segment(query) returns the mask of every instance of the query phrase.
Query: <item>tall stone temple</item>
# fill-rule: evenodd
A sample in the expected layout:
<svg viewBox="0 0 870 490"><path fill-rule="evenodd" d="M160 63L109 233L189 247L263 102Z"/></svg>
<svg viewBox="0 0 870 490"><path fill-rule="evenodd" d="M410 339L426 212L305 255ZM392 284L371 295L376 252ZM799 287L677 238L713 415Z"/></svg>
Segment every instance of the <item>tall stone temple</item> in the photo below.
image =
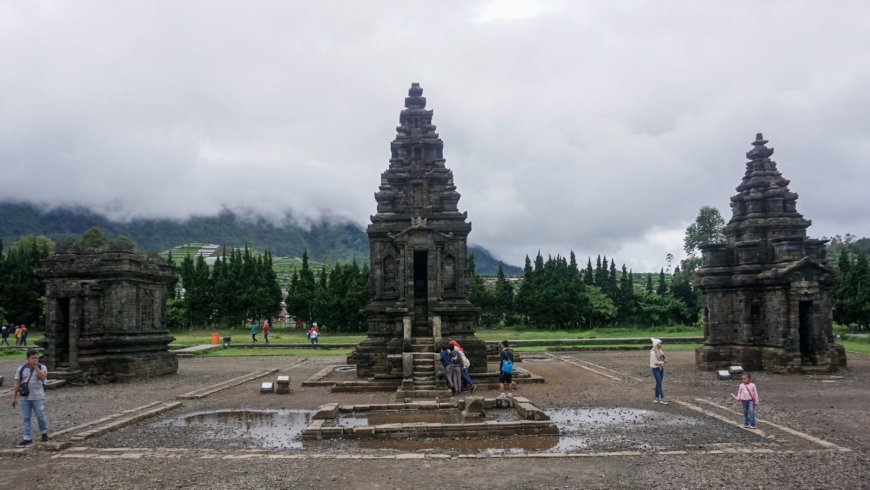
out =
<svg viewBox="0 0 870 490"><path fill-rule="evenodd" d="M827 263L825 241L806 237L811 222L796 211L797 194L788 190L789 181L781 175L771 157L774 150L765 146L767 142L759 132L748 153L745 174L731 201L733 215L724 230L726 243L702 246L702 262L695 285L700 292L704 309L704 345L695 351L698 369L712 370L737 364L748 370L768 370L776 372L824 370L831 371L847 363L843 346L833 343L831 295L836 273Z"/></svg>
<svg viewBox="0 0 870 490"><path fill-rule="evenodd" d="M59 242L56 252L43 261L37 272L46 288L46 327L43 342L47 365L52 372L68 378L103 379L126 381L144 377L177 373L177 357L167 349L173 339L165 323L165 303L167 285L175 275L164 258L134 251L130 242L114 241L101 248L80 248L70 243Z"/></svg>
<svg viewBox="0 0 870 490"><path fill-rule="evenodd" d="M442 142L432 123L433 111L425 109L426 101L419 83L413 83L405 100L405 109L401 111L396 137L392 143L389 167L381 176L381 184L376 195L377 211L367 229L370 245L370 301L363 311L368 325L367 337L357 348L356 362L358 376L370 378L409 378L413 353L428 353L428 364L443 342L453 338L461 344L470 360L472 372L486 372L485 343L474 335L474 322L478 309L469 302L466 275L467 237L472 228L465 213L458 210L459 195L454 184L452 172L445 165Z"/></svg>

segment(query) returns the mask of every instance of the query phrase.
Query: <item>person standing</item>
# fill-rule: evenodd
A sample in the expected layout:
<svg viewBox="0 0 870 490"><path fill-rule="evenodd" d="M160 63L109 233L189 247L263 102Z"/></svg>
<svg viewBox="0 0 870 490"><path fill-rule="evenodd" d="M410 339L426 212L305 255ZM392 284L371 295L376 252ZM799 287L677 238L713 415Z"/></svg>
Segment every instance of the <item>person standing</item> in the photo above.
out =
<svg viewBox="0 0 870 490"><path fill-rule="evenodd" d="M268 344L269 342L270 324L267 318L263 323L263 335L266 343Z"/></svg>
<svg viewBox="0 0 870 490"><path fill-rule="evenodd" d="M502 340L499 345L499 356L500 360L499 365L499 385L500 397L505 397L505 386L507 386L509 390L516 389L516 384L512 380L514 357L511 349L510 349L508 340ZM507 396L513 396L509 392Z"/></svg>
<svg viewBox="0 0 870 490"><path fill-rule="evenodd" d="M15 325L14 335L16 340L15 341L15 345L16 347L20 345L21 339L21 329L20 325Z"/></svg>
<svg viewBox="0 0 870 490"><path fill-rule="evenodd" d="M460 344L455 340L450 340L449 345L455 346L463 360L463 368L461 374L462 380L462 384L463 388L468 390L468 391L472 392L476 389L476 385L470 376L468 369L470 366L470 361L464 353L464 350Z"/></svg>
<svg viewBox="0 0 870 490"><path fill-rule="evenodd" d="M21 397L21 411L23 423L23 439L18 445L26 445L32 443L32 434L31 415L35 412L42 441L48 441L48 431L44 408L44 400L45 396L44 385L47 379L47 368L39 362L39 356L37 350L29 349L26 354L27 362L18 368L15 373L12 394L12 408L16 407L17 401ZM22 385L27 388L21 391Z"/></svg>
<svg viewBox="0 0 870 490"><path fill-rule="evenodd" d="M21 342L21 346L27 346L27 340L28 330L25 324L21 324L20 328L21 330L20 338Z"/></svg>
<svg viewBox="0 0 870 490"><path fill-rule="evenodd" d="M439 356L439 358L442 364L444 377L452 393L456 394L456 390L453 384L450 373L451 371L451 357L446 344L442 344Z"/></svg>
<svg viewBox="0 0 870 490"><path fill-rule="evenodd" d="M666 357L661 348L662 340L654 338L651 338L653 346L650 352L650 366L655 382L655 397L654 402L666 405L670 403L664 397L663 387L664 365L666 362Z"/></svg>
<svg viewBox="0 0 870 490"><path fill-rule="evenodd" d="M453 392L454 395L459 393L461 389L462 383L463 356L460 350L453 344L448 344L448 350L451 361L448 382L454 387Z"/></svg>
<svg viewBox="0 0 870 490"><path fill-rule="evenodd" d="M256 320L252 320L252 321L250 329L252 337L252 341L253 343L257 343L258 341L256 337L257 333L257 325Z"/></svg>
<svg viewBox="0 0 870 490"><path fill-rule="evenodd" d="M732 393L732 397L742 404L744 419L744 428L756 429L755 411L759 402L757 389L755 384L751 382L751 375L745 372L742 376L742 382L738 388L737 394Z"/></svg>
<svg viewBox="0 0 870 490"><path fill-rule="evenodd" d="M318 325L315 321L312 325L308 331L307 335L311 345L312 349L316 348L318 341L319 334L318 329Z"/></svg>

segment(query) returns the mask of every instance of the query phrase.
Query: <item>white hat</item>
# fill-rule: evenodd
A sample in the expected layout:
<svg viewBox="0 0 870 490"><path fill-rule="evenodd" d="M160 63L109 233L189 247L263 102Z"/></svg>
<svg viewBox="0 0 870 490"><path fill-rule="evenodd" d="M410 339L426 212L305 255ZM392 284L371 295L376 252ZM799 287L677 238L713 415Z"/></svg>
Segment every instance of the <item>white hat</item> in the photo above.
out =
<svg viewBox="0 0 870 490"><path fill-rule="evenodd" d="M312 325L315 327L319 326L318 325L315 321Z"/></svg>
<svg viewBox="0 0 870 490"><path fill-rule="evenodd" d="M662 344L662 340L660 339L655 338L651 338L652 343L654 347L658 345Z"/></svg>

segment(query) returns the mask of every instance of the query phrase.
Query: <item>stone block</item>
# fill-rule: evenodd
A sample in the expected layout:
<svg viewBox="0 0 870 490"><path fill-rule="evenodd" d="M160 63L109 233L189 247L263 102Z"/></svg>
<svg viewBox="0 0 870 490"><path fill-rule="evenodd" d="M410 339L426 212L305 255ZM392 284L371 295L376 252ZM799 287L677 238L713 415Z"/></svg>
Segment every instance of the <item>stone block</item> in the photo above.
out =
<svg viewBox="0 0 870 490"><path fill-rule="evenodd" d="M316 420L327 419L333 419L338 417L339 411L339 403L333 403L321 405L315 413L312 418Z"/></svg>

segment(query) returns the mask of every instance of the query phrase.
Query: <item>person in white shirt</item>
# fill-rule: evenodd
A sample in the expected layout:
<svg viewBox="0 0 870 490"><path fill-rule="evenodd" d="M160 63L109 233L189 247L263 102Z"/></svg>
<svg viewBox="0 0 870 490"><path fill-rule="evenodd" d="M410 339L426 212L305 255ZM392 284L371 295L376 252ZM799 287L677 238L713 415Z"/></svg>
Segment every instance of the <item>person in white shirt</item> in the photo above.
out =
<svg viewBox="0 0 870 490"><path fill-rule="evenodd" d="M666 358L662 350L661 351L662 340L654 338L651 339L653 346L650 352L650 366L655 382L655 395L654 402L667 405L669 403L665 398L662 385L663 383L664 369L664 365L666 362Z"/></svg>

